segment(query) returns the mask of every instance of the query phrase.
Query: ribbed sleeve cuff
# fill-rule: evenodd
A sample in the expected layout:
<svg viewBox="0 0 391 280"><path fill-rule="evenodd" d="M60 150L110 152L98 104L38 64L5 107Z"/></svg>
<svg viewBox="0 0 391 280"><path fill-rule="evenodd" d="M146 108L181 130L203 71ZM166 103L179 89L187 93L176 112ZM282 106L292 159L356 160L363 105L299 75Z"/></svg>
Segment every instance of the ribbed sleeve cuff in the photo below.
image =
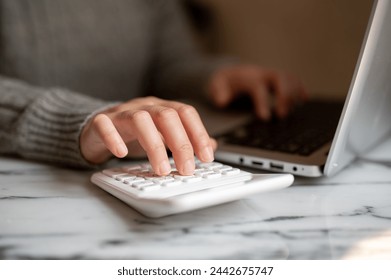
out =
<svg viewBox="0 0 391 280"><path fill-rule="evenodd" d="M18 131L17 133L18 137L17 141L18 153L22 156L28 158L52 162L77 167L84 167L88 168L93 166L84 159L80 151L79 139L82 128L89 118L108 107L115 105L117 103L110 103L95 99L62 89L52 89L39 97L30 105L26 109L17 126Z"/></svg>

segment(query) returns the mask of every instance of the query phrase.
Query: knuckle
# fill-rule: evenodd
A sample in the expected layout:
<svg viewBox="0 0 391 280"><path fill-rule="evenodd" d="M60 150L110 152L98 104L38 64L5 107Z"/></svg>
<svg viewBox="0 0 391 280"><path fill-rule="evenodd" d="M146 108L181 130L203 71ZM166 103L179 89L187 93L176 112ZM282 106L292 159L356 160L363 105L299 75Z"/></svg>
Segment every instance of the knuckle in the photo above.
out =
<svg viewBox="0 0 391 280"><path fill-rule="evenodd" d="M161 119L169 119L173 118L177 116L177 112L172 108L167 107L163 107L157 111L157 117Z"/></svg>
<svg viewBox="0 0 391 280"><path fill-rule="evenodd" d="M93 118L92 123L92 124L96 129L101 138L106 139L111 137L111 136L115 131L115 130L114 126L110 125L112 124L111 118L110 120L107 115L102 113L100 113Z"/></svg>
<svg viewBox="0 0 391 280"><path fill-rule="evenodd" d="M123 111L122 111L117 115L119 119L131 119L132 117L131 111L127 110Z"/></svg>
<svg viewBox="0 0 391 280"><path fill-rule="evenodd" d="M104 122L107 117L107 115L102 113L101 113L97 114L97 115L93 117L92 121L93 125L98 126L96 125L100 125L103 121Z"/></svg>
<svg viewBox="0 0 391 280"><path fill-rule="evenodd" d="M127 118L131 118L129 119L136 121L141 121L145 120L150 117L150 113L144 110L135 110L137 111L129 112L125 112L125 116L127 113Z"/></svg>
<svg viewBox="0 0 391 280"><path fill-rule="evenodd" d="M99 132L102 136L108 134L112 131L111 126L112 120L105 114L101 113L97 115L91 120L91 126Z"/></svg>
<svg viewBox="0 0 391 280"><path fill-rule="evenodd" d="M165 151L166 149L164 144L162 143L154 143L150 145L145 148L147 152L147 153L151 153L153 154L158 153L164 150Z"/></svg>
<svg viewBox="0 0 391 280"><path fill-rule="evenodd" d="M144 97L143 100L145 101L146 105L151 106L152 106L158 103L159 102L159 98L152 96L146 96L148 97Z"/></svg>
<svg viewBox="0 0 391 280"><path fill-rule="evenodd" d="M140 97L134 98L127 102L128 103L137 104L135 105L144 106L153 106L157 104L158 104L160 99L156 97L152 96L148 96L144 97Z"/></svg>
<svg viewBox="0 0 391 280"><path fill-rule="evenodd" d="M196 109L192 106L190 105L185 104L181 105L178 109L178 113L181 115L185 115L185 116L198 114Z"/></svg>
<svg viewBox="0 0 391 280"><path fill-rule="evenodd" d="M187 143L180 145L177 150L178 152L183 153L189 153L193 154L193 148L191 144L190 143Z"/></svg>

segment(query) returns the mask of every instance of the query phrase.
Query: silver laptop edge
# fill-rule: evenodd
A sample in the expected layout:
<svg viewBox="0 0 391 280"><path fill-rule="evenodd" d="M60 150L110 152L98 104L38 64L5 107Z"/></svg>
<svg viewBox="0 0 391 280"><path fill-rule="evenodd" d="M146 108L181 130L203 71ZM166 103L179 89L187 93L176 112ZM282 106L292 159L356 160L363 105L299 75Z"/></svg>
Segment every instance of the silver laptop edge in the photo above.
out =
<svg viewBox="0 0 391 280"><path fill-rule="evenodd" d="M374 5L366 35L355 72L335 136L330 151L324 170L325 176L331 176L346 166L356 158L363 155L389 135L391 130L391 54L391 5L389 0L377 0Z"/></svg>
<svg viewBox="0 0 391 280"><path fill-rule="evenodd" d="M263 150L247 147L242 147L221 143L216 154L216 159L249 167L282 172L287 172L297 175L312 177L330 176L336 173L388 135L391 130L390 122L391 118L391 102L390 84L387 77L391 77L391 19L391 8L389 0L377 0L374 4L351 84L333 141L311 155L307 157ZM383 24L386 20L389 24Z"/></svg>

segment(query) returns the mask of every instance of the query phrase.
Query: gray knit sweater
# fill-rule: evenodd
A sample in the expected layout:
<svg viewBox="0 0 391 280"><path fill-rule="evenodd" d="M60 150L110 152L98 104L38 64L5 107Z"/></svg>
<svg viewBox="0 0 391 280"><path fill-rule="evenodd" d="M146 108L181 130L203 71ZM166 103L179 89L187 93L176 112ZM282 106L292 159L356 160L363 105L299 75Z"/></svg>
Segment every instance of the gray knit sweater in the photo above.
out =
<svg viewBox="0 0 391 280"><path fill-rule="evenodd" d="M81 130L88 117L116 101L127 100L142 95L149 94L165 97L174 97L191 94L201 94L206 77L217 64L201 57L193 45L177 2L167 0L0 0L0 154L17 154L26 158L42 160L77 166L89 166L80 153L78 140Z"/></svg>

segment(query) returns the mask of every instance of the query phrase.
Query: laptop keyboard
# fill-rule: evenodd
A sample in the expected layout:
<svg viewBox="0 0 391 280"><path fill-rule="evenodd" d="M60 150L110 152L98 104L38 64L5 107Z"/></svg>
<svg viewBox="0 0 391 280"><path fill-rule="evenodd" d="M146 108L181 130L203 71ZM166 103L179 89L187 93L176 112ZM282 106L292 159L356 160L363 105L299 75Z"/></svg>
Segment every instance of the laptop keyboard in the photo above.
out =
<svg viewBox="0 0 391 280"><path fill-rule="evenodd" d="M226 143L230 144L257 148L305 156L309 155L325 144L332 140L335 132L342 109L343 104L335 102L317 102L313 101L301 106L294 111L288 118L281 120L274 116L270 122L265 122L258 120L254 120L243 126L237 127L231 131L218 137Z"/></svg>

